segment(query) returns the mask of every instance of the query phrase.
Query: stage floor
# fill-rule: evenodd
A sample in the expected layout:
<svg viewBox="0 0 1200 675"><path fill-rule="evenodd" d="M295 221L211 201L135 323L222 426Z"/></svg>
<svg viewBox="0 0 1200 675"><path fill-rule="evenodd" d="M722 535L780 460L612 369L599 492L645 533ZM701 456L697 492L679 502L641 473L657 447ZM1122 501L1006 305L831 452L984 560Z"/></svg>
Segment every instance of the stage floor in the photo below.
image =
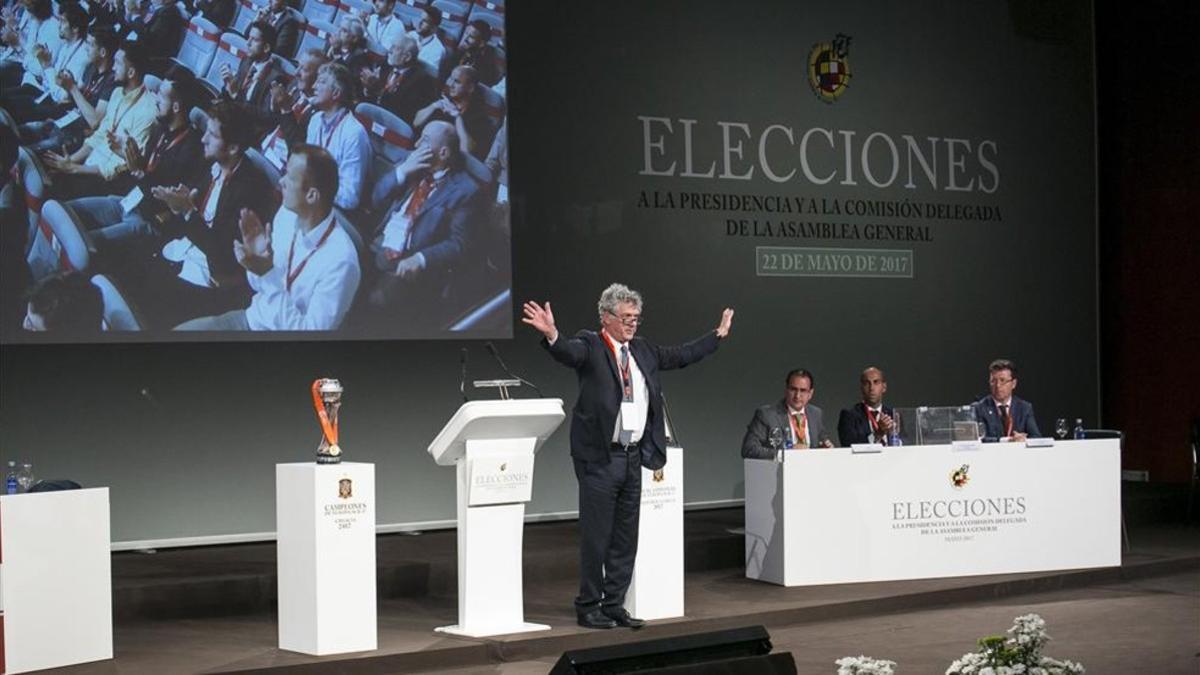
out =
<svg viewBox="0 0 1200 675"><path fill-rule="evenodd" d="M458 672L497 672L498 664L526 662L536 673L564 650L758 624L766 625L772 634L787 627L857 620L1049 592L1065 592L1200 570L1200 528L1141 526L1132 533L1133 550L1125 555L1122 568L825 586L790 589L744 579L741 567L741 509L689 512L685 517L687 545L686 617L654 622L642 630L589 631L575 626L571 602L576 586L575 522L528 525L526 539L526 620L552 625L549 631L477 640L436 635L434 627L456 623L454 531L439 531L418 536L386 535L379 538L378 554L380 571L379 648L376 652L317 658L277 650L274 608L274 545L257 544L163 551L156 554L114 553L115 660L63 669L71 673L199 673L203 672L388 673L454 669Z"/></svg>

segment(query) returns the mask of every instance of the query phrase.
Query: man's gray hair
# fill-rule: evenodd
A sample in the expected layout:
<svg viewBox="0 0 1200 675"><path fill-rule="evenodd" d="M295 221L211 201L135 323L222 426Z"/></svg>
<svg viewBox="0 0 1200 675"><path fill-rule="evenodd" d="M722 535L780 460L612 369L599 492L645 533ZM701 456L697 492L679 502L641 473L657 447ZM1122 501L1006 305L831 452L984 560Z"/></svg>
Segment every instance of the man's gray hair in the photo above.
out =
<svg viewBox="0 0 1200 675"><path fill-rule="evenodd" d="M639 293L620 283L613 283L603 291L598 302L598 312L601 319L605 313L616 315L618 303L631 303L640 311L643 303L642 297Z"/></svg>

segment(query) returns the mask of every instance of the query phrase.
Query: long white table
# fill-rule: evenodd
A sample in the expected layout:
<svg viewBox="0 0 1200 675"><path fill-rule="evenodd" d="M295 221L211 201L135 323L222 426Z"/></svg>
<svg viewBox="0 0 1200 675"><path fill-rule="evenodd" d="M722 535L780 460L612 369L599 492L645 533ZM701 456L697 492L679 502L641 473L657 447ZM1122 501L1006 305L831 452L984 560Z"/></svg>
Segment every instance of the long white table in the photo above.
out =
<svg viewBox="0 0 1200 675"><path fill-rule="evenodd" d="M795 586L1120 566L1120 449L1118 440L1059 441L1051 447L1027 447L1022 443L975 444L975 450L947 445L890 447L873 454L855 454L849 449L785 451L783 461L745 460L746 577L787 586Z"/></svg>

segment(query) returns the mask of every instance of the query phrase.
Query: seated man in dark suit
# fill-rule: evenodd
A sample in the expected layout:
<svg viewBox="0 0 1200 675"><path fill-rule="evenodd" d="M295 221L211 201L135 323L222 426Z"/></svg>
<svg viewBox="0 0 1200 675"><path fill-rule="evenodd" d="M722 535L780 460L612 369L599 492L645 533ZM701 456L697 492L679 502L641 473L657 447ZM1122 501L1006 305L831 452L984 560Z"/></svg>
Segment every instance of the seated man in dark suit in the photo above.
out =
<svg viewBox="0 0 1200 675"><path fill-rule="evenodd" d="M271 84L282 75L272 58L271 47L275 40L274 28L264 22L254 22L247 28L247 56L240 63L236 73L226 64L222 64L220 73L223 83L220 98L241 103L249 116L247 122L251 124L256 138L260 137L276 124L271 109Z"/></svg>
<svg viewBox="0 0 1200 675"><path fill-rule="evenodd" d="M489 43L492 35L491 27L485 22L481 20L475 20L467 25L463 37L461 51L456 54L456 66L461 65L472 66L478 72L479 81L489 86L495 85L501 78L503 74L500 67L501 60L497 49Z"/></svg>
<svg viewBox="0 0 1200 675"><path fill-rule="evenodd" d="M868 367L861 373L860 380L862 400L851 407L842 410L839 416L838 429L840 445L846 447L856 444L878 443L887 445L889 435L894 427L894 410L884 405L882 400L887 388L887 382L884 373L876 367Z"/></svg>
<svg viewBox="0 0 1200 675"><path fill-rule="evenodd" d="M179 50L187 23L176 4L175 0L150 0L150 5L145 16L129 24L130 33L126 36L127 40L138 42L146 52L150 59L172 58Z"/></svg>
<svg viewBox="0 0 1200 675"><path fill-rule="evenodd" d="M169 329L186 320L201 316L221 314L248 305L251 296L244 270L236 259L234 243L241 236L239 224L243 208L251 210L263 221L271 219L277 207L275 187L262 171L245 158L245 150L253 146L254 141L238 104L220 100L210 112L206 131L202 139L205 159L212 162L209 180L202 191L183 185L152 188L151 195L169 208L172 214L160 227L164 240L168 240L160 255L152 260L141 283L125 283L126 288L138 291L134 300L142 307L151 326L157 329Z"/></svg>
<svg viewBox="0 0 1200 675"><path fill-rule="evenodd" d="M286 0L270 0L268 6L259 10L256 20L269 24L275 31L275 36L272 48L273 52L287 58L291 58L298 48L302 15L296 10L288 6Z"/></svg>
<svg viewBox="0 0 1200 675"><path fill-rule="evenodd" d="M981 431L984 442L1004 441L1008 440L1021 442L1030 437L1040 437L1041 433L1034 416L1032 404L1014 396L1013 392L1017 386L1016 367L1013 362L1005 359L998 359L989 364L989 394L973 404L974 412L977 420L981 425Z"/></svg>
<svg viewBox="0 0 1200 675"><path fill-rule="evenodd" d="M778 449L805 449L815 447L828 448L834 446L823 426L823 413L820 408L809 403L815 391L813 376L808 370L796 369L787 373L785 396L781 401L758 408L747 428L742 447L742 458L765 459L775 459L777 448L773 446L773 440L778 440Z"/></svg>
<svg viewBox="0 0 1200 675"><path fill-rule="evenodd" d="M415 149L394 171L381 178L372 195L376 210L387 212L369 248L374 258L375 278L369 287L368 301L381 326L422 331L439 328L445 302L452 294L451 282L455 268L471 263L475 229L479 224L479 188L465 170L454 126L444 122L431 122L424 130Z"/></svg>
<svg viewBox="0 0 1200 675"><path fill-rule="evenodd" d="M364 71L363 76L364 99L386 109L399 117L411 126L417 111L438 98L436 82L418 60L419 49L416 40L407 35L402 35L389 48L386 66Z"/></svg>

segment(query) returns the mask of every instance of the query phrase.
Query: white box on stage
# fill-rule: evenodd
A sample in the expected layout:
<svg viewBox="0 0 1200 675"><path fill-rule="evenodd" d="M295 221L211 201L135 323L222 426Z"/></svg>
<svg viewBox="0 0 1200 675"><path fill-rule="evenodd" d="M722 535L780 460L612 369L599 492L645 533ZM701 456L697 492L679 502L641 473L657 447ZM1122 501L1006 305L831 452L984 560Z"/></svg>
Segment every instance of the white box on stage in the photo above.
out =
<svg viewBox="0 0 1200 675"><path fill-rule="evenodd" d="M437 464L457 467L458 624L435 629L440 632L475 637L544 630L550 626L524 622L522 552L525 504L531 497L535 453L565 418L561 399L529 399L464 402L427 449Z"/></svg>
<svg viewBox="0 0 1200 675"><path fill-rule="evenodd" d="M321 465L314 463L276 464L276 499L279 635L279 649L309 654L322 655L373 650L377 648L376 556L375 547L376 525L375 466L366 462Z"/></svg>
<svg viewBox="0 0 1200 675"><path fill-rule="evenodd" d="M109 488L88 489L0 496L0 629L4 647L0 655L0 672L19 673L113 658Z"/></svg>
<svg viewBox="0 0 1200 675"><path fill-rule="evenodd" d="M1120 444L1117 439L1062 441L1049 448L1032 448L1016 443L987 443L968 453L949 445L887 447L875 454L855 454L849 449L784 451L784 462L744 459L746 539L745 543L746 577L788 586L847 583L1120 566L1121 562Z"/></svg>
<svg viewBox="0 0 1200 675"><path fill-rule="evenodd" d="M638 549L631 583L627 592L624 607L635 617L648 620L680 617L684 615L684 548L683 525L684 501L683 487L684 471L684 453L681 447L667 447L667 464L658 473L642 467L642 493L640 509Z"/></svg>

